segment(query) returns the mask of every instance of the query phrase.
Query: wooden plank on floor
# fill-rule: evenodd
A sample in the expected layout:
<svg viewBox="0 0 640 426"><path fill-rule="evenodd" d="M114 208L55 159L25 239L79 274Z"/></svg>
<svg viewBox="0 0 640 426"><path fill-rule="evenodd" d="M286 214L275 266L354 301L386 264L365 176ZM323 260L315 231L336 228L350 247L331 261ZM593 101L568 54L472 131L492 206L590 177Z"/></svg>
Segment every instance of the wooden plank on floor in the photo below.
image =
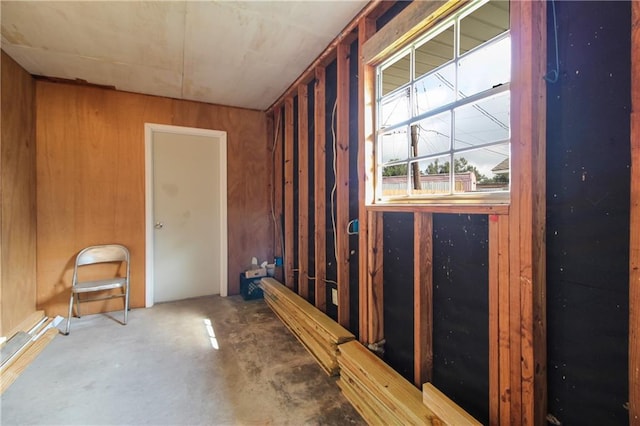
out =
<svg viewBox="0 0 640 426"><path fill-rule="evenodd" d="M290 96L285 99L285 103L284 166L284 213L285 217L284 232L284 267L285 285L290 288L294 288L294 141L294 122L293 97Z"/></svg>
<svg viewBox="0 0 640 426"><path fill-rule="evenodd" d="M414 385L420 386L432 380L433 356L433 299L432 295L433 287L433 228L432 213L414 213L414 220Z"/></svg>
<svg viewBox="0 0 640 426"><path fill-rule="evenodd" d="M468 425L481 426L482 424L470 415L438 389L430 383L423 384L423 402L444 424L448 425L463 426Z"/></svg>
<svg viewBox="0 0 640 426"><path fill-rule="evenodd" d="M298 86L298 200L298 267L299 271L298 278L298 294L305 299L309 299L309 272L308 268L309 260L309 173L308 164L309 160L308 121L308 87L305 83Z"/></svg>
<svg viewBox="0 0 640 426"><path fill-rule="evenodd" d="M9 387L40 353L59 333L58 329L54 327L48 330L35 341L31 341L28 346L17 359L5 368L4 368L0 377L0 395Z"/></svg>
<svg viewBox="0 0 640 426"><path fill-rule="evenodd" d="M343 42L337 46L337 102L336 125L336 178L336 253L338 305L338 322L348 329L350 320L350 305L349 280L350 258L349 236L347 230L349 219L349 119L349 63L350 45Z"/></svg>
<svg viewBox="0 0 640 426"><path fill-rule="evenodd" d="M321 312L326 312L326 196L326 132L325 128L326 122L325 104L326 100L326 79L324 67L316 67L315 72L314 101L314 192L315 212L314 216L315 272L315 305Z"/></svg>

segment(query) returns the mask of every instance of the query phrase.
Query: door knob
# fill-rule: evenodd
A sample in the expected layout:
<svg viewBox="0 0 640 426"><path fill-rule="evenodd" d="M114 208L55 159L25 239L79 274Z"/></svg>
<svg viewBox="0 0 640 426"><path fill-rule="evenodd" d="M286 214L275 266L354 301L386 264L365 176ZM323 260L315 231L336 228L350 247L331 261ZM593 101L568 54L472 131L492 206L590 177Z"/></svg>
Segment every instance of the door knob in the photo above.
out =
<svg viewBox="0 0 640 426"><path fill-rule="evenodd" d="M158 221L157 221L154 226L156 230L157 229L162 229L164 225L162 222Z"/></svg>

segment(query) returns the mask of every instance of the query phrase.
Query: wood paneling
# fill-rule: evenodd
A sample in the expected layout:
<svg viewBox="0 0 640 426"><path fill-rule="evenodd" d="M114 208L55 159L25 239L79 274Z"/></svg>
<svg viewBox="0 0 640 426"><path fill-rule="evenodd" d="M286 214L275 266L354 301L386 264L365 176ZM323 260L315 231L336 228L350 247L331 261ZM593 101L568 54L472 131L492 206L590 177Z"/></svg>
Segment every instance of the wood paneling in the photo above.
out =
<svg viewBox="0 0 640 426"><path fill-rule="evenodd" d="M87 245L109 242L118 242L128 246L131 252L131 307L143 307L145 300L145 253L144 122L227 131L228 146L228 248L229 294L238 294L239 288L238 275L253 256L266 259L272 256L270 237L272 230L269 215L268 172L266 129L266 116L261 112L78 86L39 82L36 86L37 108L37 238L37 303L49 316L66 313L73 260L78 251ZM97 302L92 306L88 305L82 312L95 312L112 309L108 302Z"/></svg>
<svg viewBox="0 0 640 426"><path fill-rule="evenodd" d="M631 97L632 108L631 121L631 178L630 211L630 262L629 293L629 309L630 313L629 332L629 417L630 425L640 425L640 82L640 2L632 2L631 75L632 92Z"/></svg>
<svg viewBox="0 0 640 426"><path fill-rule="evenodd" d="M383 271L383 214L376 212L368 212L367 224L368 222L367 263L368 267L365 279L367 280L367 299L369 302L369 306L367 310L366 333L366 342L373 343L380 342L384 337L384 310Z"/></svg>
<svg viewBox="0 0 640 426"><path fill-rule="evenodd" d="M2 50L1 57L1 132L0 177L1 181L0 210L1 218L0 297L1 313L0 332L3 336L36 310L36 160L35 115L35 84L31 76Z"/></svg>

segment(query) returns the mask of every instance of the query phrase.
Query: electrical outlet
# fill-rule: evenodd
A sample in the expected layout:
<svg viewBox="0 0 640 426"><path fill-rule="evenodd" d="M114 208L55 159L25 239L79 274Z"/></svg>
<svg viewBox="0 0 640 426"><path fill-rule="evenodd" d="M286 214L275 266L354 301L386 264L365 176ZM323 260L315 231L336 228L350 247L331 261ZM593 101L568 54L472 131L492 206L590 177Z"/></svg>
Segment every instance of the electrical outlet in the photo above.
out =
<svg viewBox="0 0 640 426"><path fill-rule="evenodd" d="M338 296L337 289L331 289L331 291L332 303L337 306L338 304Z"/></svg>

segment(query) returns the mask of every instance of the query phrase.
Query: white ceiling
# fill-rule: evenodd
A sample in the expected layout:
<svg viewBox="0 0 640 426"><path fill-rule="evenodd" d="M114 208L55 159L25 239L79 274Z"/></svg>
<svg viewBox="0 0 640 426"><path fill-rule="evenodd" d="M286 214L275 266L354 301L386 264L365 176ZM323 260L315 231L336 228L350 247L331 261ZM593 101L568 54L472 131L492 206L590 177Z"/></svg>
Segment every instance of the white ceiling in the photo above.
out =
<svg viewBox="0 0 640 426"><path fill-rule="evenodd" d="M31 74L68 79L81 79L94 84L114 86L119 90L263 110L269 107L313 61L368 1L66 1L11 1L1 0L2 49Z"/></svg>

